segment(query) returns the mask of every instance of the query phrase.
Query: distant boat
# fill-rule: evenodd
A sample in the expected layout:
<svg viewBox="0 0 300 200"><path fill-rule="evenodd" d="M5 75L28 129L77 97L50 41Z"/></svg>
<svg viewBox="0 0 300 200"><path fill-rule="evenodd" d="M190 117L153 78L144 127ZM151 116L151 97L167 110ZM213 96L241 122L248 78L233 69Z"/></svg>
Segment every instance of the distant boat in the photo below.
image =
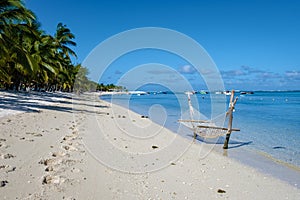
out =
<svg viewBox="0 0 300 200"><path fill-rule="evenodd" d="M215 92L215 94L226 94L224 95L229 96L233 93L232 92L227 90L228 91L221 91L223 92L219 91Z"/></svg>
<svg viewBox="0 0 300 200"><path fill-rule="evenodd" d="M121 95L128 94L128 92L118 91L103 91L99 93L99 96L114 95Z"/></svg>
<svg viewBox="0 0 300 200"><path fill-rule="evenodd" d="M149 93L142 91L127 91L129 92L125 91L127 92L123 91L107 91L105 92L100 92L99 96L100 94L100 96L109 95L138 95L136 96L145 95Z"/></svg>
<svg viewBox="0 0 300 200"><path fill-rule="evenodd" d="M229 91L225 91L222 93L228 96L232 95L231 94L231 92Z"/></svg>
<svg viewBox="0 0 300 200"><path fill-rule="evenodd" d="M192 95L196 93L193 91L188 91L184 93L190 97L190 95Z"/></svg>
<svg viewBox="0 0 300 200"><path fill-rule="evenodd" d="M157 94L168 94L168 92L164 91L161 91L157 92Z"/></svg>
<svg viewBox="0 0 300 200"><path fill-rule="evenodd" d="M222 92L218 91L216 92L214 93L216 94L224 94Z"/></svg>
<svg viewBox="0 0 300 200"><path fill-rule="evenodd" d="M208 94L208 92L203 90L202 90L198 93L203 94Z"/></svg>
<svg viewBox="0 0 300 200"><path fill-rule="evenodd" d="M138 95L138 96L142 95L146 95L149 93L142 91L129 91L128 94L133 95Z"/></svg>
<svg viewBox="0 0 300 200"><path fill-rule="evenodd" d="M249 91L249 92L244 91L239 93L242 95L249 94L254 94L254 92L253 91Z"/></svg>

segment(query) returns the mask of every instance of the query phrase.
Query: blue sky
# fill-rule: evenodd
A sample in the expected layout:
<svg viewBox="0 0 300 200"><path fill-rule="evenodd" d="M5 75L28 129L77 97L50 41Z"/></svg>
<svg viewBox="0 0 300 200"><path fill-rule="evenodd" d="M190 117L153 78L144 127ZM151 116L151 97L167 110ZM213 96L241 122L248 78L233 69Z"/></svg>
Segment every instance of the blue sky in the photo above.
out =
<svg viewBox="0 0 300 200"><path fill-rule="evenodd" d="M25 5L35 13L47 33L54 34L57 23L62 22L67 25L76 36L77 47L73 49L78 53L77 63L82 63L91 51L100 43L112 36L126 30L143 27L161 27L176 30L196 40L208 52L220 71L227 89L256 90L291 90L300 89L300 1L294 0L265 0L239 1L228 0L192 1L142 0L114 1L88 0L84 1L62 0L25 0ZM106 83L117 83L121 76L137 65L155 62L166 64L183 74L196 90L205 88L205 84L195 69L185 60L169 54L155 51L145 51L123 57L113 63L107 72L102 76L100 81ZM98 80L97 75L90 70L90 78Z"/></svg>

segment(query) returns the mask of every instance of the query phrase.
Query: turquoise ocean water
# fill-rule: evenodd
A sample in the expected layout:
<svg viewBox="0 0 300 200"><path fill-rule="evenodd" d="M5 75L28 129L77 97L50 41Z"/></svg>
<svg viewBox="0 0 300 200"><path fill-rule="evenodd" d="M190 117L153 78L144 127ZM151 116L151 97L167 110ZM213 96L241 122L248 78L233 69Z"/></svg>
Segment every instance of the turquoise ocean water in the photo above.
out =
<svg viewBox="0 0 300 200"><path fill-rule="evenodd" d="M229 147L240 150L248 150L264 154L275 159L292 165L300 168L300 92L262 92L258 91L253 94L242 95L236 92L238 99L235 109L233 126L242 130L239 132L234 132L231 136ZM157 94L151 93L148 95L116 95L112 97L108 96L102 96L101 99L126 107L142 115L146 115L154 121L177 133L179 123L176 121L183 116L181 111L188 111L187 96L183 93L177 93ZM212 105L211 98L216 98L217 95L203 94L196 94L192 96L193 106L204 115L210 118ZM166 115L166 121L161 119L160 115ZM225 99L228 106L229 96L226 96ZM153 112L154 108L158 108L158 113ZM185 136L192 137L191 131ZM220 148L222 148L221 141Z"/></svg>

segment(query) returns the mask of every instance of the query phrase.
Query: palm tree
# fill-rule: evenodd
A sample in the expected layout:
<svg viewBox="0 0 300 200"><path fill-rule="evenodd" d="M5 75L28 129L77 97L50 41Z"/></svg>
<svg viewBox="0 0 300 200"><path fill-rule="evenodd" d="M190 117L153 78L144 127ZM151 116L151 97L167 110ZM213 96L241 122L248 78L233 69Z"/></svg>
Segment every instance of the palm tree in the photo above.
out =
<svg viewBox="0 0 300 200"><path fill-rule="evenodd" d="M22 84L29 85L34 85L36 89L41 88L48 88L48 90L57 90L72 91L78 71L80 75L79 81L81 86L95 85L86 78L87 71L79 65L75 66L72 63L72 57L77 57L75 52L70 48L76 46L74 40L75 36L66 25L59 23L54 36L48 35L40 29L40 26L36 19L35 15L30 10L26 9L21 0L0 0L0 84L3 83L7 88L12 86L17 90Z"/></svg>
<svg viewBox="0 0 300 200"><path fill-rule="evenodd" d="M58 74L55 80L56 82L56 87L54 88L58 88L61 90L69 90L71 89L73 84L74 84L74 73L78 73L78 68L73 65L71 60L71 56L76 57L77 57L76 53L69 47L72 46L76 46L76 43L72 40L76 37L74 35L67 26L62 24L63 23L59 23L57 26L56 32L53 39L54 39L54 45L56 46L57 50L56 54L56 58L58 58L60 62L60 69Z"/></svg>
<svg viewBox="0 0 300 200"><path fill-rule="evenodd" d="M70 55L71 56L77 57L76 53L68 46L76 46L76 44L72 39L76 38L75 37L73 33L71 33L70 29L66 27L67 26L62 24L62 23L59 23L57 26L56 32L54 36L55 41L59 51L63 53L65 57L66 58L70 59Z"/></svg>
<svg viewBox="0 0 300 200"><path fill-rule="evenodd" d="M26 73L31 72L37 70L38 66L34 59L22 45L23 41L23 33L30 32L30 27L35 21L35 16L32 12L25 8L20 0L2 0L0 3L0 47L1 45L0 53L1 59L0 64L0 80L4 81L6 84L10 84L13 78L19 78L11 75Z"/></svg>
<svg viewBox="0 0 300 200"><path fill-rule="evenodd" d="M71 90L72 86L74 77L78 70L74 70L74 67L71 60L70 55L76 56L74 51L67 46L71 45L74 46L77 44L71 40L75 37L67 27L59 22L55 36L47 35L40 31L36 38L31 41L32 38L29 37L28 41L29 41L28 49L33 57L40 66L35 74L34 81L36 85L38 84L37 88L41 88L45 87L49 90Z"/></svg>
<svg viewBox="0 0 300 200"><path fill-rule="evenodd" d="M6 24L7 25L14 23L14 21L17 22L24 21L28 22L33 21L37 18L35 16L30 10L26 9L20 0L1 0L0 3L0 31L1 33Z"/></svg>

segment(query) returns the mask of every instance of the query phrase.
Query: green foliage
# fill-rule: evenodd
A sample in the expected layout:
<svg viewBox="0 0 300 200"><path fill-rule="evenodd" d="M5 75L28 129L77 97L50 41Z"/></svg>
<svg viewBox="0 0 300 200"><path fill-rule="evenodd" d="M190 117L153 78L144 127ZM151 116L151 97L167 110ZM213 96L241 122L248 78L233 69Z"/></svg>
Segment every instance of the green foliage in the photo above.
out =
<svg viewBox="0 0 300 200"><path fill-rule="evenodd" d="M35 14L26 8L23 4L21 0L1 0L0 5L0 87L6 87L6 89L16 89L16 90L28 88L37 90L58 91L74 91L78 93L89 91L94 91L98 90L107 91L111 89L115 89L122 90L123 88L112 84L106 85L96 83L87 79L88 70L79 64L75 66L70 59L77 56L71 47L76 47L76 43L74 42L75 36L67 26L62 23L57 24L55 35L47 35L44 31L40 29L40 25L36 18Z"/></svg>
<svg viewBox="0 0 300 200"><path fill-rule="evenodd" d="M96 89L97 84L95 82L91 81L87 78L88 73L89 75L88 69L79 65L77 65L78 69L78 73L77 73L74 85L74 91L78 94L87 91L95 91Z"/></svg>
<svg viewBox="0 0 300 200"><path fill-rule="evenodd" d="M117 86L113 84L109 84L105 85L102 83L101 84L97 84L96 90L98 91L102 91L117 90L122 91L126 90L126 88L121 86Z"/></svg>
<svg viewBox="0 0 300 200"><path fill-rule="evenodd" d="M77 46L74 41L75 36L66 25L59 23L57 26L56 32L53 36L45 34L40 28L39 22L36 19L34 13L27 9L23 4L21 0L1 0L0 5L0 85L4 86L8 89L14 89L18 90L22 87L30 87L38 90L42 89L52 91L60 90L61 91L72 91L76 76L81 66L74 66L71 60L71 56L76 57L76 53L70 48Z"/></svg>

